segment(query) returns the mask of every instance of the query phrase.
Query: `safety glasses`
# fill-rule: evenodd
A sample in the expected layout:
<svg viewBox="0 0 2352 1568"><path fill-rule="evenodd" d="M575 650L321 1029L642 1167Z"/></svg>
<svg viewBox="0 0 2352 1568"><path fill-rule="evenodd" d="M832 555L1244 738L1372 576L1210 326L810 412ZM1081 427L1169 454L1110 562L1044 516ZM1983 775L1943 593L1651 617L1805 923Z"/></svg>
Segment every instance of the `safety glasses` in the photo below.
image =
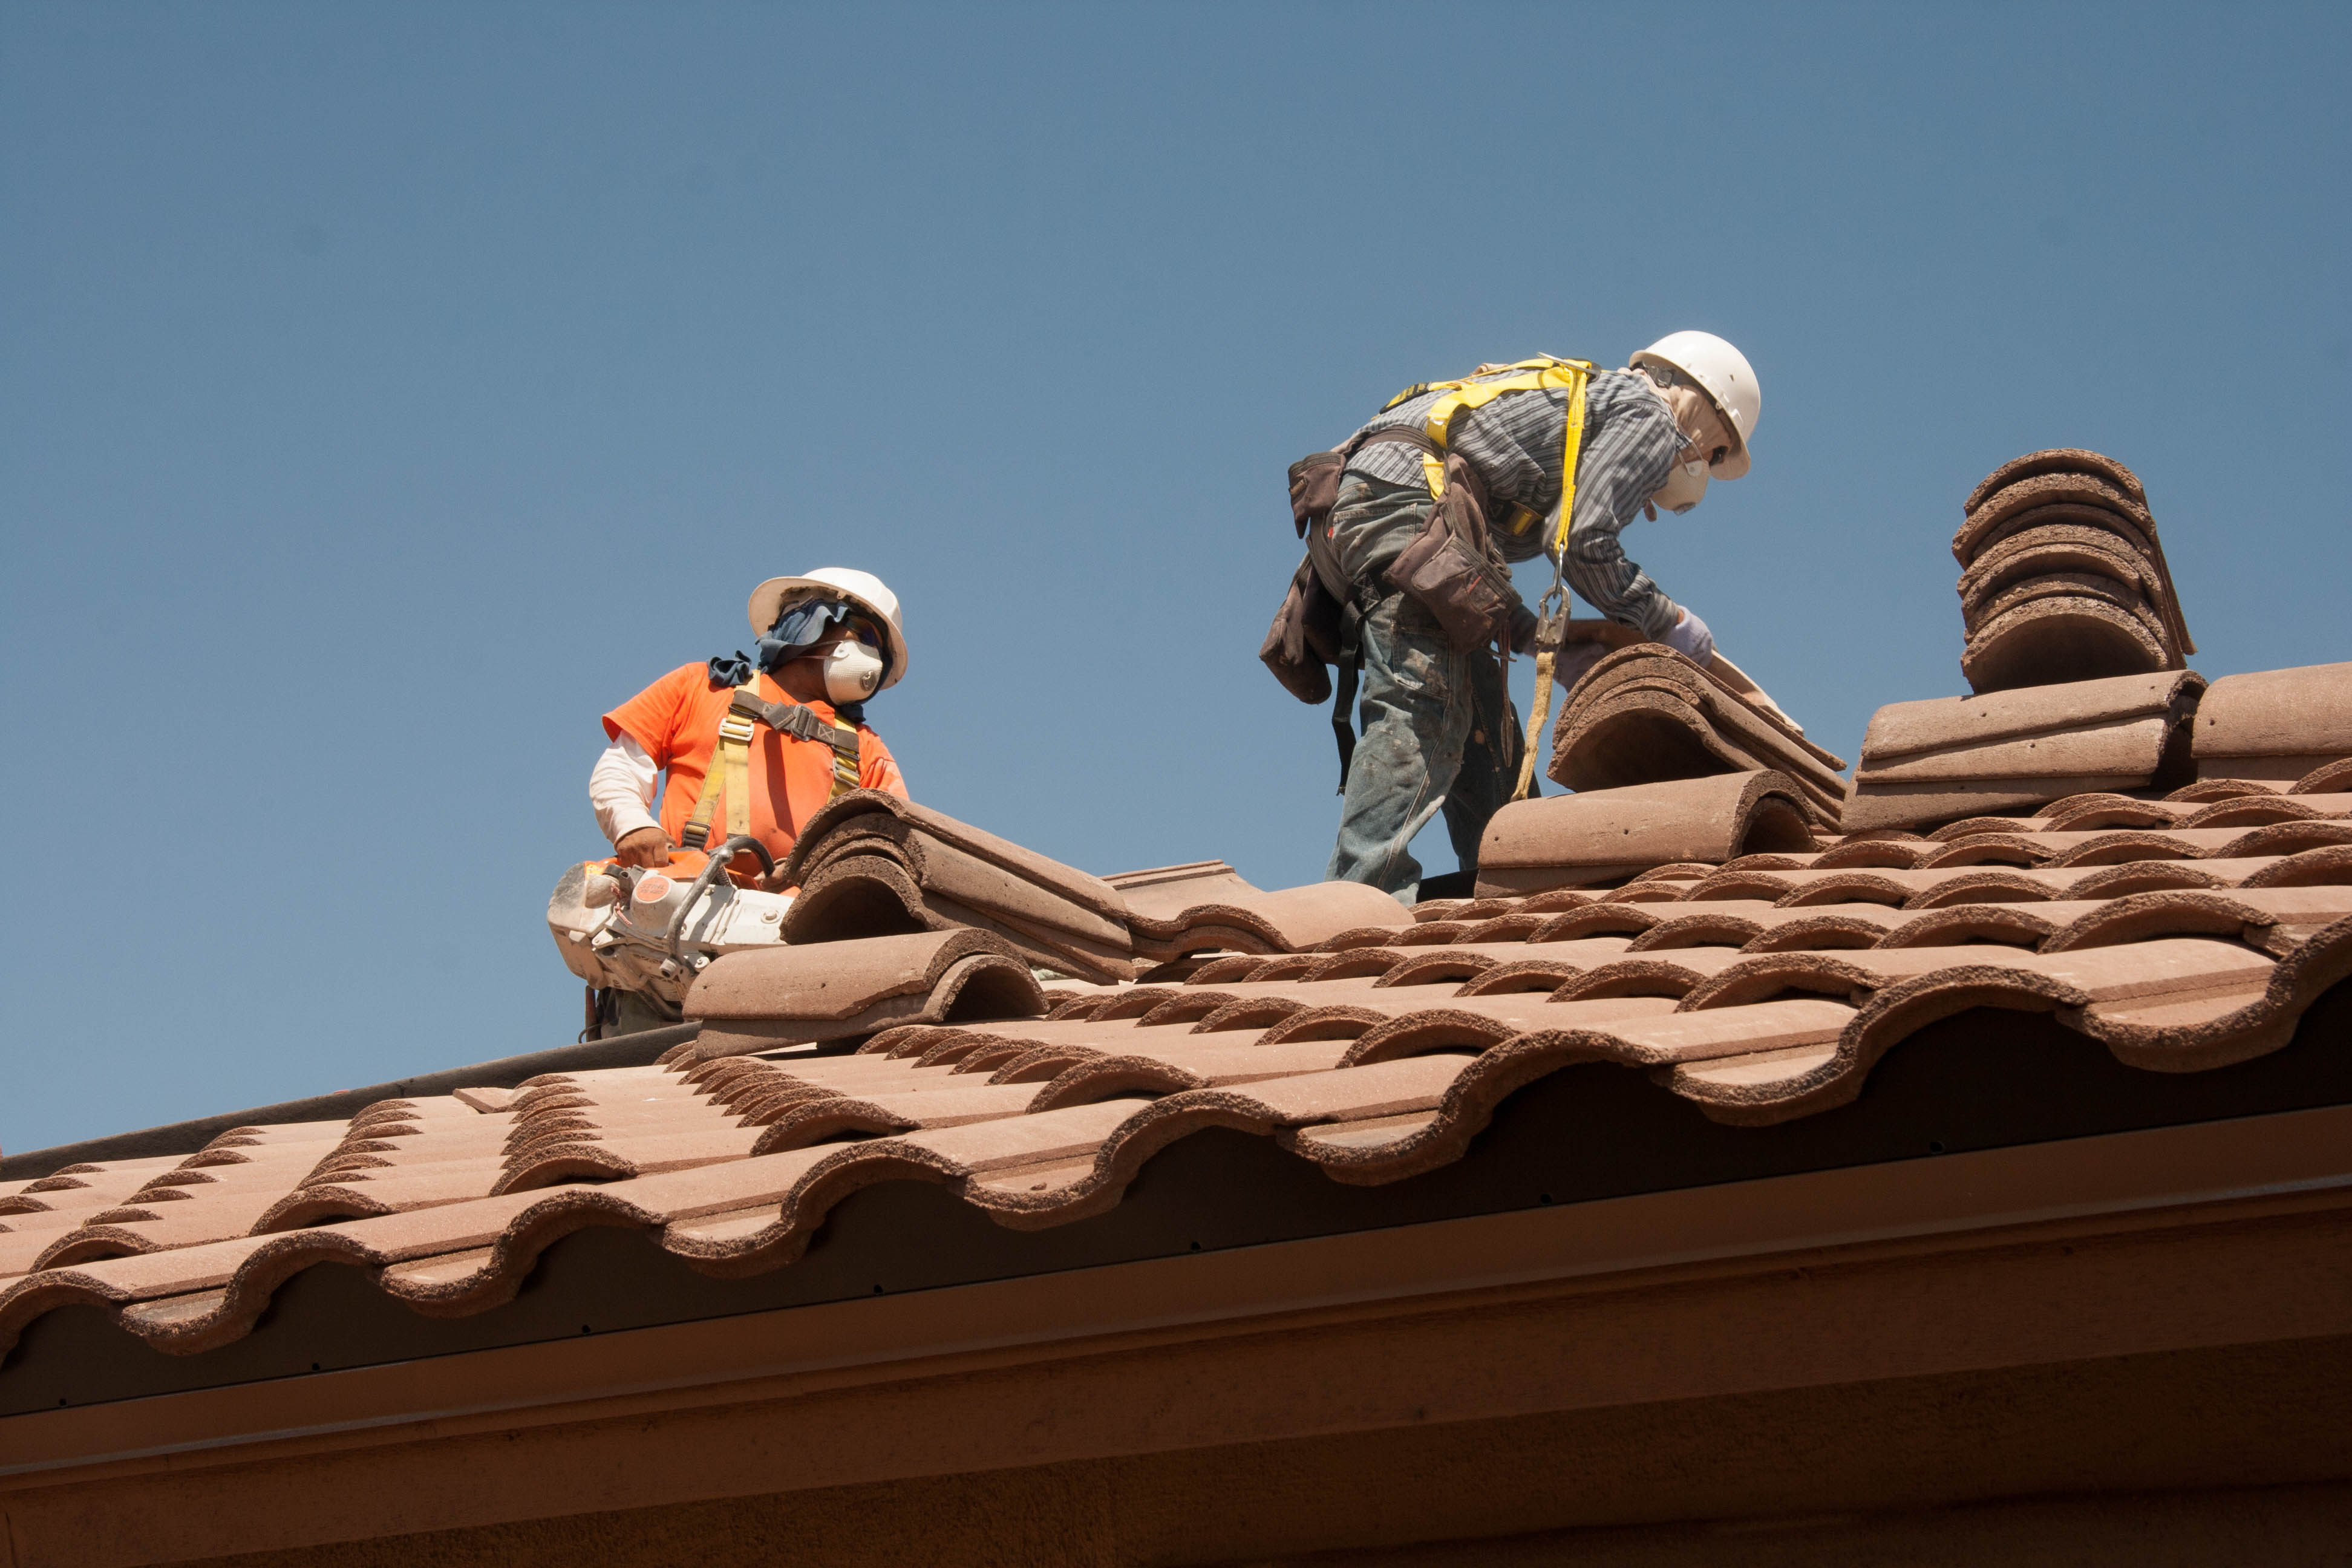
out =
<svg viewBox="0 0 2352 1568"><path fill-rule="evenodd" d="M858 642L879 651L887 646L882 630L869 616L842 600L803 599L785 606L769 635L770 639L791 647L810 647L824 639L837 625Z"/></svg>

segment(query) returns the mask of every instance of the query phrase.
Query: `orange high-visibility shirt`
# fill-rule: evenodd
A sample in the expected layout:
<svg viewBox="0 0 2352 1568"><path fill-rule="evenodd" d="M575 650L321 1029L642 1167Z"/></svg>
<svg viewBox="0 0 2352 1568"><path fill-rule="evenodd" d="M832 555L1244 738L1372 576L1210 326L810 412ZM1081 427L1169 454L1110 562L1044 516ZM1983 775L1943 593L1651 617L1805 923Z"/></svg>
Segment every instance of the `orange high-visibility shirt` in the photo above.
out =
<svg viewBox="0 0 2352 1568"><path fill-rule="evenodd" d="M733 689L712 689L705 665L698 662L675 669L603 718L609 741L630 734L667 774L658 823L676 846L695 809L717 751L719 726L733 697ZM785 735L758 724L749 747L750 829L782 864L803 825L833 796L834 752L828 744ZM885 743L863 723L858 726L860 784L910 799L907 785ZM764 672L755 678L754 692L764 701L797 703ZM709 819L712 847L724 839L729 809L722 786ZM819 701L804 704L830 722L836 717L831 705Z"/></svg>

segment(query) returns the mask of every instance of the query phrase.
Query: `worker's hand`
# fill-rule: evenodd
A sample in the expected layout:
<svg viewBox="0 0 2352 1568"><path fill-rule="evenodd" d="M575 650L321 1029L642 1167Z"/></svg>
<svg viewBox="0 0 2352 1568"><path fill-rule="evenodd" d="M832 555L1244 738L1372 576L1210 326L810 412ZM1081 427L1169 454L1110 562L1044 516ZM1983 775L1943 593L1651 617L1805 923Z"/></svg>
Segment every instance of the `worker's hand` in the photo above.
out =
<svg viewBox="0 0 2352 1568"><path fill-rule="evenodd" d="M1554 680L1562 692L1570 692L1605 657L1612 651L1606 644L1599 642L1572 642L1562 646L1555 658Z"/></svg>
<svg viewBox="0 0 2352 1568"><path fill-rule="evenodd" d="M643 867L659 867L668 865L672 845L659 826L646 826L625 835L614 846L614 858L624 866Z"/></svg>
<svg viewBox="0 0 2352 1568"><path fill-rule="evenodd" d="M1659 639L1703 668L1710 662L1714 654L1715 643L1710 631L1702 619L1685 608L1680 611L1680 619Z"/></svg>

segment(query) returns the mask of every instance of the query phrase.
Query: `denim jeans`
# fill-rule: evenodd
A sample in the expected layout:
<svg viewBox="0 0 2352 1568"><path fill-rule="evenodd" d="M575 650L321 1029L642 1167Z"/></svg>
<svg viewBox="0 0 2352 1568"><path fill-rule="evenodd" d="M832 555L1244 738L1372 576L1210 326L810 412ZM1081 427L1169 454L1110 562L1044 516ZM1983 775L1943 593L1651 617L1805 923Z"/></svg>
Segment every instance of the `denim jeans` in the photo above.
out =
<svg viewBox="0 0 2352 1568"><path fill-rule="evenodd" d="M1504 772L1517 760L1499 666L1491 649L1455 649L1428 610L1401 592L1376 602L1362 621L1361 735L1349 769L1338 837L1325 878L1366 882L1411 903L1417 891L1423 869L1407 847L1442 809L1459 865L1475 869L1479 839L1515 781ZM1364 487L1353 478L1343 489L1332 521L1342 531L1353 521L1387 521L1350 514L1401 510L1412 493L1388 486ZM1424 512L1431 502L1421 491L1418 505Z"/></svg>

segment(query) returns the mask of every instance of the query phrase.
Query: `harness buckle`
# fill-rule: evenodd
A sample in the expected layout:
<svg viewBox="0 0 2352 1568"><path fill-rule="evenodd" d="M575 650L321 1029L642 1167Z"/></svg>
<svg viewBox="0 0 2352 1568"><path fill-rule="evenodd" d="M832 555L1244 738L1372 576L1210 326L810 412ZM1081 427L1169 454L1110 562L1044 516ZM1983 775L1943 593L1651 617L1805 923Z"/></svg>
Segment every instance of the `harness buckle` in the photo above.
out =
<svg viewBox="0 0 2352 1568"><path fill-rule="evenodd" d="M750 718L730 710L720 721L719 731L721 740L747 745L756 733L753 722Z"/></svg>

